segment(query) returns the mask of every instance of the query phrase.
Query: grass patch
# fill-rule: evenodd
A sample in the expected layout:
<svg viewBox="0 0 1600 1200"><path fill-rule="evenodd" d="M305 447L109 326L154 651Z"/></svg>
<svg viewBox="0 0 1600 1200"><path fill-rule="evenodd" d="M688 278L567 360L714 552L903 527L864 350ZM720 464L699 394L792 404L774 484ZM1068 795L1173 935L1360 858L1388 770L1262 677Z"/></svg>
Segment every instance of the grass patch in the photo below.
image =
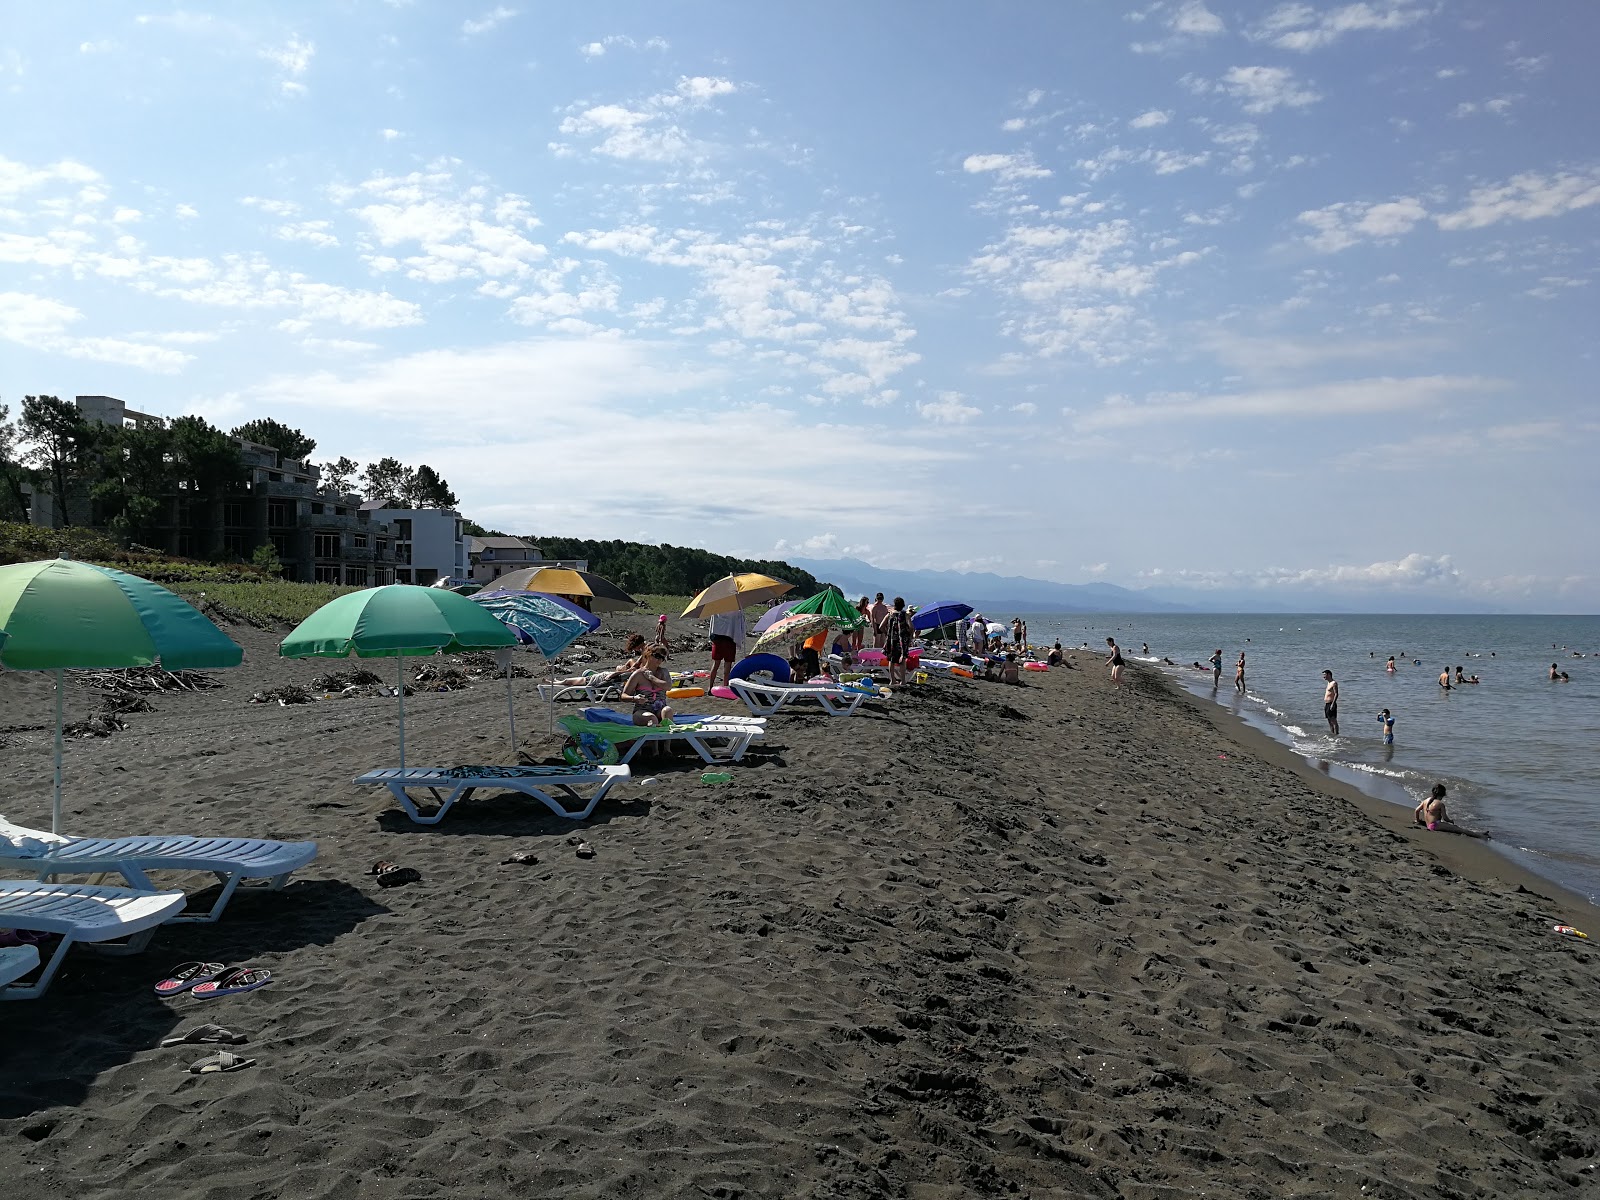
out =
<svg viewBox="0 0 1600 1200"><path fill-rule="evenodd" d="M323 605L340 595L363 589L326 583L305 583L271 580L260 582L181 582L168 585L173 590L198 607L209 601L221 606L223 616L237 615L252 623L265 626L297 624Z"/></svg>

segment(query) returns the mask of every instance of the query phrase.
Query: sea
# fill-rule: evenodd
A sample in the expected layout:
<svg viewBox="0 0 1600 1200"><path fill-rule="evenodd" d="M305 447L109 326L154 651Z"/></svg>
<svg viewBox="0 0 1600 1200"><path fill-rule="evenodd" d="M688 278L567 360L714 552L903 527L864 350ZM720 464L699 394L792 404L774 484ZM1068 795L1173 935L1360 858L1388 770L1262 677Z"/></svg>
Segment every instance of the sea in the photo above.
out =
<svg viewBox="0 0 1600 1200"><path fill-rule="evenodd" d="M991 615L995 620L1025 617L1030 643L1106 651L1105 637L1116 637L1126 656L1166 672L1175 682L1286 744L1321 770L1383 800L1411 808L1439 781L1448 786L1448 807L1456 823L1491 830L1493 848L1530 870L1600 903L1600 616L1177 614L1017 614ZM1339 737L1331 736L1322 712L1324 668L1339 682ZM1479 682L1443 691L1436 682L1441 671L1458 667ZM1387 707L1395 719L1393 745L1385 745L1378 713ZM1208 660L1219 647L1224 658L1221 684L1214 690ZM1234 690L1234 667L1241 649L1246 655L1246 691ZM1551 664L1570 681L1550 682ZM1395 656L1396 671L1385 670L1389 655Z"/></svg>

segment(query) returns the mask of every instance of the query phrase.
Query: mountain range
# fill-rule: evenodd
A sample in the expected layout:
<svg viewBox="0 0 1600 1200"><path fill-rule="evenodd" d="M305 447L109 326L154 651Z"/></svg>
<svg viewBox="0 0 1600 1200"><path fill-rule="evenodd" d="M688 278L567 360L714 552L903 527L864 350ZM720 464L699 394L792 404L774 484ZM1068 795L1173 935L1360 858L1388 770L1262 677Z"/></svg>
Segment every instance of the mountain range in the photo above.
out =
<svg viewBox="0 0 1600 1200"><path fill-rule="evenodd" d="M854 597L883 591L888 596L900 595L917 605L944 600L962 601L992 615L1002 612L1169 613L1269 612L1286 613L1500 613L1503 608L1455 598L1444 604L1438 594L1385 591L1380 593L1338 592L1323 588L1281 593L1270 598L1246 589L1208 590L1174 588L1132 589L1105 583L1071 584L998 574L881 568L857 559L818 560L791 558L787 561Z"/></svg>

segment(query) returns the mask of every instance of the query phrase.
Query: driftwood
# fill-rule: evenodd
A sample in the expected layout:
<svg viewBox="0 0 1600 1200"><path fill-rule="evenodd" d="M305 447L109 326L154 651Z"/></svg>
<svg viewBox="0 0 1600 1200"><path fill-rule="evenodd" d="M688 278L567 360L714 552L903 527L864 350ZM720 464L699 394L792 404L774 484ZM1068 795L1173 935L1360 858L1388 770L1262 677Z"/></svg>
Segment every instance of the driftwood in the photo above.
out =
<svg viewBox="0 0 1600 1200"><path fill-rule="evenodd" d="M118 693L153 693L171 691L197 691L223 687L222 682L211 675L197 670L182 670L170 672L158 667L134 667L124 669L72 672L75 681L94 690Z"/></svg>
<svg viewBox="0 0 1600 1200"><path fill-rule="evenodd" d="M298 685L288 684L254 693L248 701L253 704L275 703L281 706L309 703L315 698L312 692L306 688Z"/></svg>
<svg viewBox="0 0 1600 1200"><path fill-rule="evenodd" d="M443 667L427 664L418 668L413 675L417 684L424 686L427 690L438 691L462 690L472 686L472 681L464 671L455 667Z"/></svg>
<svg viewBox="0 0 1600 1200"><path fill-rule="evenodd" d="M329 672L314 679L310 685L313 690L326 692L343 691L352 687L379 685L384 682L375 672L364 668L357 668L347 672Z"/></svg>

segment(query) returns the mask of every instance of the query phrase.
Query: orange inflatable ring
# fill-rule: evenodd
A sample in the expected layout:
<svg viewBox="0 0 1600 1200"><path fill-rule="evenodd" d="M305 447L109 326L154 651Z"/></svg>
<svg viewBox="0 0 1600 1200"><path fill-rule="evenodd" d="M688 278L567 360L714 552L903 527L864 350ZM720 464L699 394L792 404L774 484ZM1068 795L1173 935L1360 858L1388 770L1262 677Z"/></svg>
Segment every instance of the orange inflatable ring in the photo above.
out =
<svg viewBox="0 0 1600 1200"><path fill-rule="evenodd" d="M705 689L698 687L680 687L668 689L666 696L671 699L685 699L701 697L705 694Z"/></svg>
<svg viewBox="0 0 1600 1200"><path fill-rule="evenodd" d="M1047 663L1031 661L1023 663L1024 669L1034 671L1048 671L1049 667Z"/></svg>

